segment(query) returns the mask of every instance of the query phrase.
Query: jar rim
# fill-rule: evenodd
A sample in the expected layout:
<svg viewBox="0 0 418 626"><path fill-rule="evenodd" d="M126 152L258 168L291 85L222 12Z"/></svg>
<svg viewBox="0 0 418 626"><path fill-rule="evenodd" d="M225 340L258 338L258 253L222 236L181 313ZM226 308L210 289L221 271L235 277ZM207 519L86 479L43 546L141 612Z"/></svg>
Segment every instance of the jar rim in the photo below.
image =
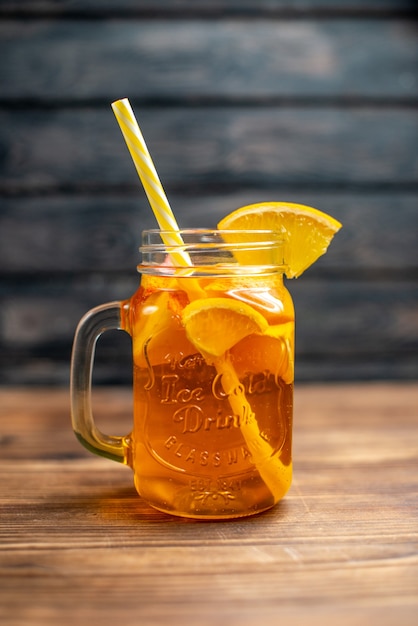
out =
<svg viewBox="0 0 418 626"><path fill-rule="evenodd" d="M276 246L285 244L285 236L283 232L271 229L222 229L224 230L205 228L188 228L172 231L153 228L142 231L142 241L139 251L151 246L154 250L167 247L174 248L180 248L198 246L209 247L214 245L227 248L232 246L243 247L250 245L267 245ZM234 236L238 236L244 240L238 241L231 241ZM176 238L182 240L182 243L175 242ZM163 241L171 241L168 245ZM270 240L265 238L270 236Z"/></svg>
<svg viewBox="0 0 418 626"><path fill-rule="evenodd" d="M285 240L284 233L269 229L250 229L222 230L206 228L188 228L174 231L166 231L154 228L142 231L142 244L139 248L143 260L137 268L140 273L172 274L181 271L182 275L235 274L246 274L275 273L285 271Z"/></svg>

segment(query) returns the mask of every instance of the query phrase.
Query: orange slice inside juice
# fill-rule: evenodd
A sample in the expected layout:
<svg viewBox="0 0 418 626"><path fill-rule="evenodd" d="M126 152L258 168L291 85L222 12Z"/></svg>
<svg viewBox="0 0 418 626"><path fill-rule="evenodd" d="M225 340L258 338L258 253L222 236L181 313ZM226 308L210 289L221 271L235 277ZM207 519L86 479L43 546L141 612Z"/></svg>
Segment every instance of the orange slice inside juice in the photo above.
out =
<svg viewBox="0 0 418 626"><path fill-rule="evenodd" d="M254 333L262 333L267 330L268 324L263 315L246 303L236 301L232 299L219 297L214 298L210 297L193 301L184 308L182 315L182 321L186 331L186 335L196 348L206 357L220 357L239 341L245 337Z"/></svg>

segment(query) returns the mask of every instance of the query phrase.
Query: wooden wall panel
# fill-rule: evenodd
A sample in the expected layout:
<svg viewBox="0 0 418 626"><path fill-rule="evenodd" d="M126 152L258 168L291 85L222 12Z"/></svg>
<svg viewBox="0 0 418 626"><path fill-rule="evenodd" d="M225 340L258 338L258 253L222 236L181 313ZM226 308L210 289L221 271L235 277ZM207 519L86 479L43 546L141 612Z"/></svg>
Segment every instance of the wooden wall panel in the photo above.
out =
<svg viewBox="0 0 418 626"><path fill-rule="evenodd" d="M62 100L74 102L95 98L107 101L128 93L131 99L198 100L276 98L340 98L359 99L383 97L396 101L406 97L418 97L418 83L414 80L418 47L415 24L407 19L380 20L376 18L360 21L356 18L280 20L228 19L173 20L168 18L135 20L125 19L96 21L93 28L91 20L47 20L23 22L17 19L4 21L0 25L3 55L8 60L0 65L0 82L5 86L0 98L42 100L47 105Z"/></svg>
<svg viewBox="0 0 418 626"><path fill-rule="evenodd" d="M296 312L297 380L317 380L326 370L328 378L339 380L343 371L343 379L373 378L373 370L381 377L414 376L418 346L418 286L406 280L397 281L327 280L319 278L307 280L299 279L288 285L295 302ZM18 383L23 375L30 382L38 382L39 374L48 369L49 382L62 384L68 382L71 341L78 321L87 310L104 302L128 298L138 286L138 276L134 272L118 275L93 274L82 278L73 277L40 279L21 286L9 287L8 294L1 297L2 322L0 339L3 351L0 356L1 383ZM103 382L104 371L107 381L122 382L131 375L130 339L123 333L113 331L106 334L99 342L97 353L99 381ZM33 369L31 376L25 371Z"/></svg>
<svg viewBox="0 0 418 626"><path fill-rule="evenodd" d="M153 0L58 0L1 0L0 13L7 15L12 14L38 16L54 14L61 16L76 15L113 16L125 13L137 16L151 14L156 16L167 13L184 18L192 15L239 15L243 14L258 15L283 15L327 14L354 13L362 15L376 14L383 15L404 12L413 13L414 0L306 0L299 2L292 0L229 0L196 0L192 3L188 0L158 0L158 4Z"/></svg>
<svg viewBox="0 0 418 626"><path fill-rule="evenodd" d="M102 193L27 197L3 197L0 215L0 257L2 266L15 275L55 272L69 273L73 272L132 271L139 261L140 232L144 229L157 227L156 222L142 189L138 188L138 194ZM233 209L260 201L279 199L294 202L309 203L333 215L344 224L327 253L303 275L303 281L317 275L350 276L369 275L392 276L398 271L400 277L411 276L418 261L418 192L391 190L378 192L366 190L344 191L272 187L267 190L262 187L247 190L240 189L202 195L197 191L188 195L177 192L170 194L170 201L182 227L214 227L223 216Z"/></svg>
<svg viewBox="0 0 418 626"><path fill-rule="evenodd" d="M418 176L417 131L417 115L415 111L394 108L389 110L325 108L249 107L171 108L167 110L157 107L138 110L139 122L165 186L228 185L238 188L249 185L310 184L332 185L369 184L413 184ZM0 185L7 191L18 189L39 190L92 187L126 186L139 187L136 173L111 111L107 106L94 109L46 111L0 111L0 140L3 147L3 165L0 175Z"/></svg>
<svg viewBox="0 0 418 626"><path fill-rule="evenodd" d="M86 309L104 301L129 297L138 284L136 269L140 231L156 225L110 107L112 99L129 96L181 226L214 226L223 215L239 206L260 201L285 200L310 204L334 215L345 224L326 255L300 279L289 284L297 307L297 379L305 381L406 378L418 377L418 161L417 70L418 32L411 1L403 0L308 0L302 4L285 0L203 1L164 0L158 3L143 0L32 1L0 2L0 384L68 384L69 357L75 325ZM130 340L121 333L111 333L99 341L95 378L98 384L130 382Z"/></svg>

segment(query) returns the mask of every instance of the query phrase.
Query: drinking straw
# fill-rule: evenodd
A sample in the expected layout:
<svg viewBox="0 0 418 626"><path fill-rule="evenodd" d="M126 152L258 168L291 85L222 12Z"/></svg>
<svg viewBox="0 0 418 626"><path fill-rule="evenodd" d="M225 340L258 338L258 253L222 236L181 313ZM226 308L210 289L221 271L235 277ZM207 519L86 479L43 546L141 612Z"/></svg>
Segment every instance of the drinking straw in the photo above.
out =
<svg viewBox="0 0 418 626"><path fill-rule="evenodd" d="M128 98L114 101L111 106L118 122L137 171L161 231L165 231L162 240L166 246L180 246L184 245L176 220L163 188L131 106ZM192 265L189 255L184 251L180 250L169 254L178 265L187 267Z"/></svg>
<svg viewBox="0 0 418 626"><path fill-rule="evenodd" d="M163 241L166 246L184 246L177 222L168 201L148 150L144 139L128 99L115 100L111 105L133 160L134 164L161 230L166 231L162 236ZM221 377L236 393L227 394L232 408L241 418L241 431L258 470L267 487L274 493L274 486L280 483L280 475L283 475L283 466L279 459L273 459L271 446L261 438L257 422L243 391L242 386L230 361L224 355L214 363L218 373ZM170 252L170 255L180 267L191 267L192 263L189 255L183 250ZM188 280L191 297L206 297L205 292L199 287L196 279Z"/></svg>

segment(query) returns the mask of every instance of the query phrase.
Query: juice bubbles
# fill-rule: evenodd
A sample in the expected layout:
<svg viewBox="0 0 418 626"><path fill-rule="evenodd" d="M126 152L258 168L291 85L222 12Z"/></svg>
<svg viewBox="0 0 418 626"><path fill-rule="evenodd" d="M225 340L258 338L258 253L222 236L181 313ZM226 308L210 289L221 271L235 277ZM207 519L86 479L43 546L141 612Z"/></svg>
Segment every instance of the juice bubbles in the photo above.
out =
<svg viewBox="0 0 418 626"><path fill-rule="evenodd" d="M202 277L175 276L143 273L140 289L122 308L122 327L131 334L133 343L134 388L134 426L129 444L129 463L134 470L135 485L140 495L159 510L182 516L201 518L226 518L250 515L269 508L282 498L290 486L292 469L291 457L294 341L294 313L291 298L283 283L283 273L275 271L251 275L223 272L219 275L213 272Z"/></svg>

